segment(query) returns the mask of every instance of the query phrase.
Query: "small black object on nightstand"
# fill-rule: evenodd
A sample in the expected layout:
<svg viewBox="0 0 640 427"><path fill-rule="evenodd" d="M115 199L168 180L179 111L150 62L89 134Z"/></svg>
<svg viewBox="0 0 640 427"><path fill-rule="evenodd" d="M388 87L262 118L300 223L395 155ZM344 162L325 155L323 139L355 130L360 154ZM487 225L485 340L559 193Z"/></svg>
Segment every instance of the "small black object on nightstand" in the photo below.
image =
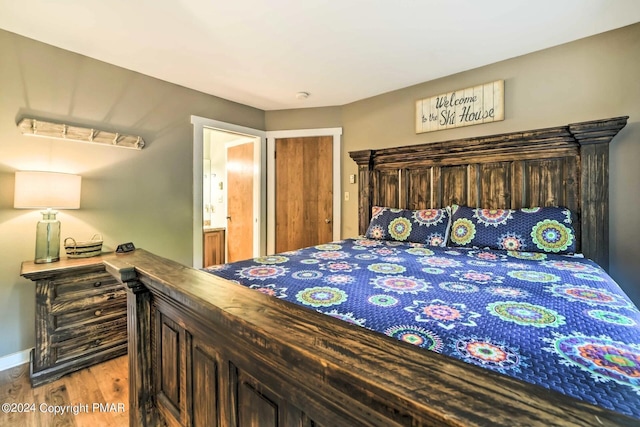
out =
<svg viewBox="0 0 640 427"><path fill-rule="evenodd" d="M133 243L129 242L128 243L124 243L117 246L116 253L124 253L133 251L136 249Z"/></svg>

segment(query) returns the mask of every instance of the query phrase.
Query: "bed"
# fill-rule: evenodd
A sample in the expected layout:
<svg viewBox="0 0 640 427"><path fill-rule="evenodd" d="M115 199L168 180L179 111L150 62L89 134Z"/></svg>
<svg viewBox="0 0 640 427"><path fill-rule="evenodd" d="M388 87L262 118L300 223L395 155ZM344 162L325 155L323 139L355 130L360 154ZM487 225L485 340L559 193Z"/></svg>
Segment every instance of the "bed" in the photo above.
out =
<svg viewBox="0 0 640 427"><path fill-rule="evenodd" d="M640 312L600 267L588 259L545 253L432 246L391 240L359 238L347 240L210 268L213 273L261 292L409 343L598 405L640 419Z"/></svg>
<svg viewBox="0 0 640 427"><path fill-rule="evenodd" d="M635 425L640 420L640 313L608 275L608 144L628 120L621 117L538 130L413 146L350 153L359 168L359 237L222 266L210 271L196 271L140 250L107 263L107 269L128 286L131 425L155 425L159 420L170 425L380 425ZM517 236L511 228L501 234L496 232L518 216L544 215L554 221ZM406 238L407 222L414 221L418 239ZM427 232L420 228L420 221L434 226ZM572 229L569 238L557 224ZM470 222L477 232L469 233Z"/></svg>

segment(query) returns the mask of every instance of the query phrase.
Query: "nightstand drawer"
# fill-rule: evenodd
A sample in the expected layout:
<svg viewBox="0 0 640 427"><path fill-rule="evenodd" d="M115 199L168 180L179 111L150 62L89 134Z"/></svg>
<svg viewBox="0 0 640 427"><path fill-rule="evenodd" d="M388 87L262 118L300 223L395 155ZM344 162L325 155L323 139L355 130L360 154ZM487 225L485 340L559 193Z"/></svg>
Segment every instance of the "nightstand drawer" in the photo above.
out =
<svg viewBox="0 0 640 427"><path fill-rule="evenodd" d="M81 326L98 323L103 323L120 318L126 318L127 309L125 296L120 296L102 304L96 305L81 311L70 311L55 315L53 319L54 323L54 333L66 328Z"/></svg>
<svg viewBox="0 0 640 427"><path fill-rule="evenodd" d="M94 353L100 352L110 348L118 346L127 342L127 332L126 315L123 318L102 324L85 326L81 328L65 330L52 334L52 339L51 346L56 358L51 362L56 363L76 358L88 356Z"/></svg>
<svg viewBox="0 0 640 427"><path fill-rule="evenodd" d="M51 305L50 310L50 314L57 316L73 312L84 311L92 309L96 310L104 305L110 305L119 301L126 306L126 291L121 284L117 284L106 288L95 289L90 292L81 295L73 294L69 294L64 297L57 298Z"/></svg>
<svg viewBox="0 0 640 427"><path fill-rule="evenodd" d="M80 274L70 277L63 277L51 279L51 284L54 289L54 301L59 298L84 297L84 294L90 294L105 289L120 285L116 279L108 273L103 270L98 272L91 272Z"/></svg>

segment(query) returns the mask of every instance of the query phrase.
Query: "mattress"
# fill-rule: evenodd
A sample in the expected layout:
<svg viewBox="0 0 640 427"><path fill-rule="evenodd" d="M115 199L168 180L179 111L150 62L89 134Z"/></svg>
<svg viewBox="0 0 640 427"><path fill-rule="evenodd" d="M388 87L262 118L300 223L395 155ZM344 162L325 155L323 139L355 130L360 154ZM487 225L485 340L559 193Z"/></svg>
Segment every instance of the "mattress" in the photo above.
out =
<svg viewBox="0 0 640 427"><path fill-rule="evenodd" d="M640 419L640 311L614 281L596 264L586 258L542 253L428 246L415 243L358 238L344 240L288 252L207 268L208 272L264 293L406 342L429 351L433 351Z"/></svg>

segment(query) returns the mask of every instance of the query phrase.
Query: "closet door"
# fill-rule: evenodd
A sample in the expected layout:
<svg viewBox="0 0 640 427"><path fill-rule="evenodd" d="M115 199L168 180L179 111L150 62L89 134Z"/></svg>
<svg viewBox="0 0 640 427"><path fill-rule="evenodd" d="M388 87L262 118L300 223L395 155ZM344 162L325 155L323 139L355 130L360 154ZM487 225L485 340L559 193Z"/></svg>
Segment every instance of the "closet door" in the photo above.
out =
<svg viewBox="0 0 640 427"><path fill-rule="evenodd" d="M322 136L320 137L306 137L275 139L276 211L276 230L275 247L277 253L329 242L333 240L333 136Z"/></svg>

